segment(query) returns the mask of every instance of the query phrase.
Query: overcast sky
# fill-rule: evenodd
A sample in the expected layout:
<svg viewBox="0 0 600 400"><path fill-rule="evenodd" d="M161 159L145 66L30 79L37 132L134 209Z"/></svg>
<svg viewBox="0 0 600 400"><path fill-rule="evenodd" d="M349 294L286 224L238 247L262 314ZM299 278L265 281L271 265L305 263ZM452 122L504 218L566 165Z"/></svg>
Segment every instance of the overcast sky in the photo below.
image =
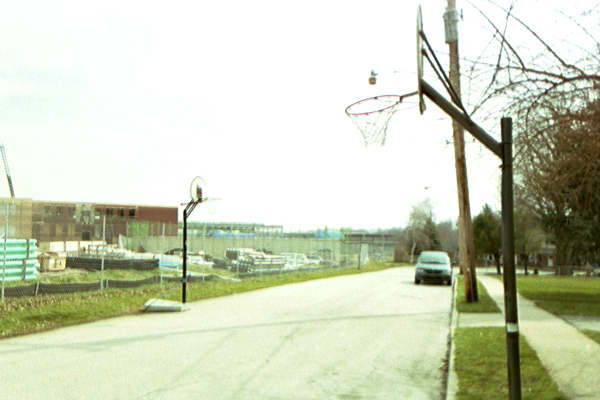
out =
<svg viewBox="0 0 600 400"><path fill-rule="evenodd" d="M299 2L269 0L173 1L75 1L4 2L0 18L0 140L5 144L17 197L41 200L98 202L174 206L189 200L189 185L194 176L201 175L208 184L208 195L222 200L200 205L193 214L193 220L251 222L283 225L287 230L329 227L384 228L405 225L411 205L431 197L437 220L456 219L458 212L450 120L431 103L422 117L414 106L398 112L390 123L384 148L364 148L360 133L343 111L356 100L380 94L403 94L416 90L415 31L417 1L397 0L343 1L306 0ZM485 202L499 209L499 160L467 136L468 169L472 215L476 215ZM457 0L465 19L460 23L461 57L474 59L489 47L490 29L469 3ZM442 15L447 1L422 1L424 29L439 58L447 64ZM554 2L516 1L516 14L535 21L541 34L555 35L555 20L542 18L540 7ZM377 86L369 86L366 81L372 68L379 73ZM476 88L463 83L463 96L477 98ZM426 80L438 87L435 76L426 68ZM499 138L499 120L488 133ZM0 184L0 195L8 195L7 187Z"/></svg>

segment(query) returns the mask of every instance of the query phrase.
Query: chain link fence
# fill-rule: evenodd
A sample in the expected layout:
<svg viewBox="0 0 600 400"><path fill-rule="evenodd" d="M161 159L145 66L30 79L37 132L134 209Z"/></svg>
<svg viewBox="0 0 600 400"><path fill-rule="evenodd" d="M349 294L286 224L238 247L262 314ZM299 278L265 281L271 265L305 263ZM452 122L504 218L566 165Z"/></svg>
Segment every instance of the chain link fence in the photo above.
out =
<svg viewBox="0 0 600 400"><path fill-rule="evenodd" d="M183 280L183 276L165 275L160 274L149 278L133 280L102 279L96 282L68 283L46 283L38 281L27 285L11 286L4 288L4 296L7 298L30 297L48 295L69 294L96 291L102 291L108 289L124 289L137 288L142 286L151 285L176 284L181 284ZM250 272L242 272L234 273L234 276L224 276L216 274L201 274L192 272L187 275L186 282L190 284L219 280L226 280L232 282L255 277L274 275L279 274L317 271L327 269L338 268L340 265L331 265L327 266L289 269L265 270Z"/></svg>
<svg viewBox="0 0 600 400"><path fill-rule="evenodd" d="M39 242L37 255L39 262L34 275L23 275L25 279L2 280L3 298L16 298L104 291L112 289L127 289L153 285L169 291L182 283L182 236L139 236L127 237L121 235L116 243L108 245L103 240ZM188 237L187 283L204 282L219 279L233 281L248 279L253 277L345 267L357 267L371 261L393 261L395 242L382 240L365 243L361 241L315 237L307 234L287 236L281 234L250 237L210 237L205 235ZM252 259L256 254L281 260L268 265L260 264ZM232 250L253 253L244 260L228 257Z"/></svg>
<svg viewBox="0 0 600 400"><path fill-rule="evenodd" d="M181 284L183 279L182 257L177 254L178 249L171 254L139 253L113 248L109 251L102 251L97 247L78 252L71 251L66 257L65 268L60 271L45 272L38 275L35 281L7 282L4 288L4 298L15 298L31 296L55 295L97 291L101 292L108 289L127 289L150 285L157 285L161 288ZM269 256L281 261L277 264L260 264L250 267L239 258L228 257L235 250L242 253L248 251L267 257L266 253L247 248L227 249L221 258L213 257L202 252L191 253L188 257L186 282L190 284L221 279L233 282L259 276L264 276L294 272L304 272L343 267L359 266L368 262L368 246L352 245L343 247L338 243L332 243L333 250L323 247L322 243L317 246L321 250L320 255L310 258L300 251L306 248L305 242L298 247L288 246L282 254ZM115 279L113 275L125 274L127 279ZM295 262L290 261L290 256L297 257ZM297 239L286 243L297 244ZM252 258L248 257L245 262L252 262ZM335 246L339 246L335 255ZM154 276L147 277L148 273Z"/></svg>

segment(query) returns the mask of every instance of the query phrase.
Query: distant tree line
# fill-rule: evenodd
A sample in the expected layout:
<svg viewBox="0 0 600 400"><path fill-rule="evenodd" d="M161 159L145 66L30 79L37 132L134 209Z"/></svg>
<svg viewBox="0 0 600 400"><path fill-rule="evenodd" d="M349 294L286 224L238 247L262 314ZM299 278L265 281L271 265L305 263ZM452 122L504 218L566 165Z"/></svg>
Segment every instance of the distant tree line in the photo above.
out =
<svg viewBox="0 0 600 400"><path fill-rule="evenodd" d="M412 206L410 211L408 223L405 227L385 230L380 230L380 233L393 234L396 238L396 243L394 254L394 261L399 262L414 262L419 253L424 250L439 250L446 251L454 261L458 259L458 230L456 222L449 220L436 222L433 206L429 199L426 199L421 202Z"/></svg>

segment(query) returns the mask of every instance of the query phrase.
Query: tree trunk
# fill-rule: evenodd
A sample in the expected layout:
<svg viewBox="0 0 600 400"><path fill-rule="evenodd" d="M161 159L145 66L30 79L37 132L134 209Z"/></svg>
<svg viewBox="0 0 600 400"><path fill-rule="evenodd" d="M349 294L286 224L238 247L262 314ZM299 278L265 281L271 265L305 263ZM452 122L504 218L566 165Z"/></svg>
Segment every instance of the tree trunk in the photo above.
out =
<svg viewBox="0 0 600 400"><path fill-rule="evenodd" d="M500 255L498 254L494 254L494 257L496 265L497 270L497 274L500 275L502 274L500 263Z"/></svg>
<svg viewBox="0 0 600 400"><path fill-rule="evenodd" d="M569 266L571 262L571 244L566 239L560 238L557 242L555 254L555 275L571 275L572 270Z"/></svg>

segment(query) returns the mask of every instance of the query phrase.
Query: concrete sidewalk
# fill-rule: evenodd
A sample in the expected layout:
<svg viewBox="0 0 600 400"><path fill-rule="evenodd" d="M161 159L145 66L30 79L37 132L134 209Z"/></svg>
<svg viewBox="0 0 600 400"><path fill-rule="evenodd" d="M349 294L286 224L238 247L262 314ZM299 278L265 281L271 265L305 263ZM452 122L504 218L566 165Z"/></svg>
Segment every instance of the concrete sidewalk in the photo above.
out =
<svg viewBox="0 0 600 400"><path fill-rule="evenodd" d="M519 295L518 300L518 311L520 331L537 354L542 363L563 393L571 399L600 399L600 345L580 332L575 327L561 319L537 307L530 301ZM504 312L504 289L501 280L480 274L478 278L500 309Z"/></svg>

